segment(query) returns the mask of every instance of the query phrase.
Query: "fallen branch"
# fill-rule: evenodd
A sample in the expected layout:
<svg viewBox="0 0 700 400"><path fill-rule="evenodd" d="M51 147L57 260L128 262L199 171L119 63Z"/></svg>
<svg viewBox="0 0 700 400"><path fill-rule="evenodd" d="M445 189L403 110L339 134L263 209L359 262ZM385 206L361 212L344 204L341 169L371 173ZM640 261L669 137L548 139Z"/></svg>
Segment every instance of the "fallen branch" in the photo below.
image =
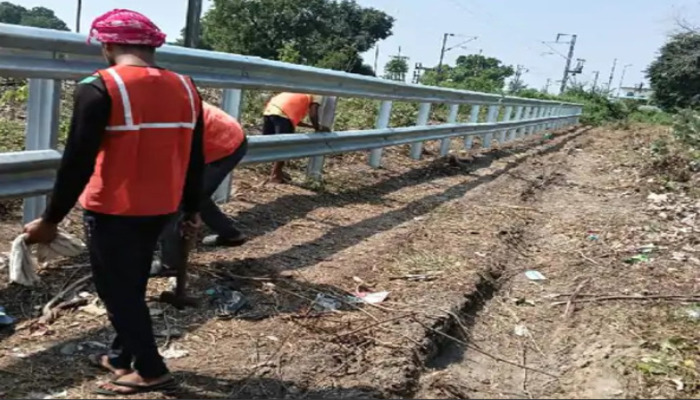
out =
<svg viewBox="0 0 700 400"><path fill-rule="evenodd" d="M572 306L575 301L578 294L583 288L590 280L591 279L587 279L580 284L579 285L572 294L567 302L566 308L564 314L565 318L570 316L574 313L573 312Z"/></svg>
<svg viewBox="0 0 700 400"><path fill-rule="evenodd" d="M565 305L571 303L593 303L611 301L647 301L660 300L680 302L700 302L700 296L666 296L655 295L651 296L611 296L576 300L572 301L573 300L552 303L552 306L556 306Z"/></svg>
<svg viewBox="0 0 700 400"><path fill-rule="evenodd" d="M78 298L62 302L52 308L48 313L49 314L44 314L40 317L39 322L41 324L47 325L52 323L59 315L60 311L75 308L84 306L88 304L88 299Z"/></svg>
<svg viewBox="0 0 700 400"><path fill-rule="evenodd" d="M56 315L54 315L53 310L59 302L61 300L68 294L78 290L87 284L87 283L92 277L92 273L85 276L68 285L51 299L42 309L42 316L39 321L46 324L50 323L55 319ZM71 301L60 303L59 305L66 305L72 302Z"/></svg>

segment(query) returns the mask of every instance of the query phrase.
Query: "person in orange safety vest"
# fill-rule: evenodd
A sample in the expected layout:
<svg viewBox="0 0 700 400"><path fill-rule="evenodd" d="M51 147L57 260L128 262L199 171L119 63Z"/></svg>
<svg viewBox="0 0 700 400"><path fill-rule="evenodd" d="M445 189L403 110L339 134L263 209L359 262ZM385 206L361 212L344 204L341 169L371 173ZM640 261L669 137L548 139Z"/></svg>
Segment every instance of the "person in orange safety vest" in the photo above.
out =
<svg viewBox="0 0 700 400"><path fill-rule="evenodd" d="M294 93L280 93L272 98L265 107L263 114L263 135L285 134L294 133L297 126L312 128L317 132L323 131L323 127L319 125L319 107L323 100L322 96L308 94ZM283 172L284 162L275 162L273 166L269 181L273 183L282 183L288 179ZM311 125L301 122L308 114Z"/></svg>
<svg viewBox="0 0 700 400"><path fill-rule="evenodd" d="M165 43L165 34L145 16L133 11L118 9L98 17L93 23L89 36L102 43L102 51L110 66L82 80L76 88L73 114L69 135L49 205L41 218L25 226L26 243L49 243L56 237L58 225L74 206L79 196L84 211L84 225L94 282L99 296L105 305L116 336L108 352L90 357L92 364L113 373L114 380L100 384L94 392L104 395L120 396L170 389L176 384L158 351L145 298L152 258L160 234L182 207L184 213L182 233L191 238L198 228L202 181L204 166L203 120L200 94L190 78L158 67L155 63L155 50Z"/></svg>
<svg viewBox="0 0 700 400"><path fill-rule="evenodd" d="M247 140L241 125L236 119L220 109L203 101L204 125L204 153L206 165L204 171L202 196L200 200L200 213L202 221L216 234L204 238L203 244L209 246L239 246L245 243L247 237L237 229L231 219L221 211L211 198L217 189L243 158L247 151ZM172 224L165 228L160 240L161 260L154 261L151 272L154 275L174 275L178 259L181 243L177 236L177 226Z"/></svg>

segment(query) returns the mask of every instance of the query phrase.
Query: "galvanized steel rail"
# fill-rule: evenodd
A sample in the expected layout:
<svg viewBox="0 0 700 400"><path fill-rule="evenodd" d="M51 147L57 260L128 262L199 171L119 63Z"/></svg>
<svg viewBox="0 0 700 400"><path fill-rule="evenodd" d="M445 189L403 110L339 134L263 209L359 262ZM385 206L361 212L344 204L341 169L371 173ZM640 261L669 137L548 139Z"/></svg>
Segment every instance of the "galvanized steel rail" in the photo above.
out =
<svg viewBox="0 0 700 400"><path fill-rule="evenodd" d="M223 88L222 109L240 119L243 89L254 89L310 93L348 97L361 97L381 100L375 129L371 130L317 134L301 134L265 137L255 136L249 138L249 153L243 163L278 161L312 156L307 174L317 177L321 174L324 155L356 151L370 150L369 165L380 168L382 147L411 143L411 158L420 159L424 140L441 140L440 155L447 155L452 137L463 137L465 148L471 148L474 136L481 136L483 147L490 147L494 138L501 144L533 133L577 123L582 109L581 105L400 83L352 74L267 60L255 57L166 46L157 54L160 65L191 76L199 86ZM98 45L87 45L85 36L73 33L10 25L0 23L0 76L29 78L28 121L26 131L26 152L0 154L0 198L33 196L49 192L60 154L55 150L59 124L60 80L79 79L104 66ZM389 128L392 101L420 102L416 127ZM449 104L448 124L428 125L432 104ZM25 199L25 220L33 219L42 211L45 201L42 196ZM460 106L471 107L469 121L457 121ZM221 186L218 196L220 200L227 200L230 186L228 181ZM486 121L479 121L480 109L488 109Z"/></svg>

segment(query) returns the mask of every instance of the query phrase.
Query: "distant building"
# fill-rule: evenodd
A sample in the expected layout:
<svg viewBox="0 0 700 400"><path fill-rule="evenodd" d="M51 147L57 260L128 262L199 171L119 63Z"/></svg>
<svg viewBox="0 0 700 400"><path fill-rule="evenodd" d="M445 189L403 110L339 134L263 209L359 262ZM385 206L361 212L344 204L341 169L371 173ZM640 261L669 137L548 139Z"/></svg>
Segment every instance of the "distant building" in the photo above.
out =
<svg viewBox="0 0 700 400"><path fill-rule="evenodd" d="M650 101L653 95L653 90L650 88L646 88L641 84L633 87L621 87L618 93L617 99L624 99L646 101Z"/></svg>

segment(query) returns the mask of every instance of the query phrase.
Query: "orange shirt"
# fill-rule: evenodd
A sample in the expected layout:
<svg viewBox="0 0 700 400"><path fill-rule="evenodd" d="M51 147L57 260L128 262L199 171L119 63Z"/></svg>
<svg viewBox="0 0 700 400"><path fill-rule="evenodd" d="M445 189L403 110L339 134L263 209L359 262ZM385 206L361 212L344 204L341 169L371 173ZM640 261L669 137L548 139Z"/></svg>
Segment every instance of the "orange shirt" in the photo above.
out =
<svg viewBox="0 0 700 400"><path fill-rule="evenodd" d="M245 135L240 124L236 119L217 107L203 101L204 125L204 145L205 163L211 163L232 154L238 149L245 139Z"/></svg>
<svg viewBox="0 0 700 400"><path fill-rule="evenodd" d="M297 93L289 93L285 92L273 97L268 103L263 113L264 116L277 115L289 119L295 127L301 122L308 113L309 109L312 104L320 104L323 100L323 96Z"/></svg>

